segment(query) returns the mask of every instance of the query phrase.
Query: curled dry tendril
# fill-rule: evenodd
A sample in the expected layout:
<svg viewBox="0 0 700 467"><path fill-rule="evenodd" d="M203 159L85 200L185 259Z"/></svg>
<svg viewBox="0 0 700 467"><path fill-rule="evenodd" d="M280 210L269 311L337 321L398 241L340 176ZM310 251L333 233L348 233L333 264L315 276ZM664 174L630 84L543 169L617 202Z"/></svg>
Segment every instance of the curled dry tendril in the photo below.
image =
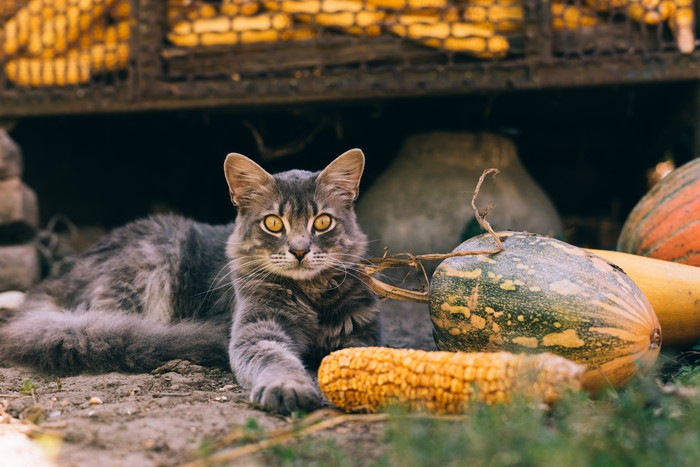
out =
<svg viewBox="0 0 700 467"><path fill-rule="evenodd" d="M495 248L487 250L473 250L455 251L443 254L427 254L417 255L409 253L388 254L387 250L382 257L368 259L367 263L358 265L359 272L366 278L366 282L373 292L382 297L423 303L428 303L428 291L413 291L390 285L373 277L386 269L405 267L409 267L422 272L427 284L429 283L422 261L440 261L448 258L460 256L496 254L502 250L502 242L485 217L493 205L489 205L480 212L476 205L476 201L482 185L487 176L493 174L493 176L499 173L498 169L490 168L483 171L477 183L471 200L471 204L476 220L483 229L490 234L495 243Z"/></svg>

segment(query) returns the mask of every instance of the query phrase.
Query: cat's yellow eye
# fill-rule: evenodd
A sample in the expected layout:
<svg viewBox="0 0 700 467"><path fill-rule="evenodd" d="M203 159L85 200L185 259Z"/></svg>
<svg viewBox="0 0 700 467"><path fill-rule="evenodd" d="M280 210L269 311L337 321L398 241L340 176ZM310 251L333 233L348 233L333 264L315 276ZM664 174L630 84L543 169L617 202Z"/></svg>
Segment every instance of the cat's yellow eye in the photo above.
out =
<svg viewBox="0 0 700 467"><path fill-rule="evenodd" d="M270 232L277 233L282 231L284 227L283 222L281 218L275 215L269 215L264 218L264 225Z"/></svg>
<svg viewBox="0 0 700 467"><path fill-rule="evenodd" d="M325 231L330 227L332 223L332 219L330 215L326 214L320 214L314 221L313 226L316 231Z"/></svg>

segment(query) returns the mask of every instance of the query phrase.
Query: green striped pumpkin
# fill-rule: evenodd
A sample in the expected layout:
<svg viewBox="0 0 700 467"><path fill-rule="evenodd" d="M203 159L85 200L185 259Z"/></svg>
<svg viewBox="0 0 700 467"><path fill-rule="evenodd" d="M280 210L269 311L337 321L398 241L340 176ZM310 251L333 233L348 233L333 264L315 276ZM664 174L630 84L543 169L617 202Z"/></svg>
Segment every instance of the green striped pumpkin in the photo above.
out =
<svg viewBox="0 0 700 467"><path fill-rule="evenodd" d="M442 262L432 276L429 303L435 341L439 350L471 351L551 352L589 366L583 382L586 387L593 390L607 385L621 386L637 372L638 368L647 369L653 364L659 352L661 337L659 322L648 300L622 270L597 255L558 240L534 234L518 232L498 232L503 241L503 250L497 254L453 257ZM455 251L493 249L494 241L490 235L480 235L462 243Z"/></svg>

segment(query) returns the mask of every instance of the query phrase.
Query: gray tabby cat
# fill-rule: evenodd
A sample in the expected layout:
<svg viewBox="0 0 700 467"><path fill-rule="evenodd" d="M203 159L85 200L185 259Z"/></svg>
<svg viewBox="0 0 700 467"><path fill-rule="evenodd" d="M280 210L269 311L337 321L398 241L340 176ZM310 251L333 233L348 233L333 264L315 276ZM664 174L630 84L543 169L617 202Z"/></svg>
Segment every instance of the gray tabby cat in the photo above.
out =
<svg viewBox="0 0 700 467"><path fill-rule="evenodd" d="M212 226L173 216L160 216L138 221L117 229L68 266L58 278L44 282L28 293L23 308L0 329L0 360L32 365L46 372L57 374L112 371L148 371L171 359L182 358L206 365L230 365L238 382L251 390L251 401L271 412L289 413L298 409L311 410L322 402L309 371L315 369L324 355L338 348L378 344L377 299L351 271L366 251L366 238L357 224L353 206L364 165L364 155L356 148L341 155L320 173L297 170L271 175L245 156L230 153L224 165L232 201L239 211L234 225Z"/></svg>

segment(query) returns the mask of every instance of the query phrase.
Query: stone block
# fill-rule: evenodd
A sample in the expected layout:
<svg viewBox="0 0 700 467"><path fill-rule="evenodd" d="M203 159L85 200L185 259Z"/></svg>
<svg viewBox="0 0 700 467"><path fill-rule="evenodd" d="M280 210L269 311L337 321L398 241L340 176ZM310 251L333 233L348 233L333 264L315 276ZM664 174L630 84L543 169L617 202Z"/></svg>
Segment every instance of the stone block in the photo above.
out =
<svg viewBox="0 0 700 467"><path fill-rule="evenodd" d="M22 291L26 290L39 281L41 274L40 261L38 251L34 244L25 244L23 245L0 246L0 292L15 290Z"/></svg>
<svg viewBox="0 0 700 467"><path fill-rule="evenodd" d="M11 138L5 129L0 128L0 180L15 177L19 178L22 174L22 155L19 147Z"/></svg>
<svg viewBox="0 0 700 467"><path fill-rule="evenodd" d="M33 238L39 224L38 205L36 194L17 177L0 181L0 244L16 243Z"/></svg>

